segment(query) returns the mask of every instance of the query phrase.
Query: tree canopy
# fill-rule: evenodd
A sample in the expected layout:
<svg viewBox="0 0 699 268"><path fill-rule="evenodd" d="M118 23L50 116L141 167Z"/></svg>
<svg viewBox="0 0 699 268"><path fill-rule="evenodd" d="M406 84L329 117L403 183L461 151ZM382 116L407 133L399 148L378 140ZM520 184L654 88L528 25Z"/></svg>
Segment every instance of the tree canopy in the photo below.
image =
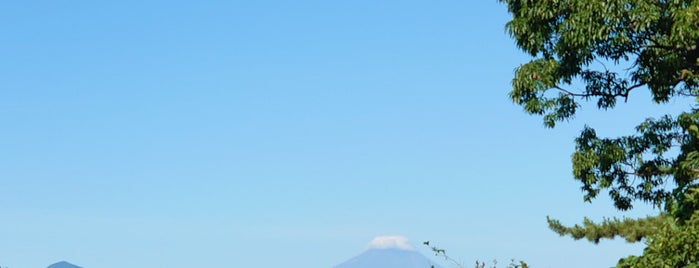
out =
<svg viewBox="0 0 699 268"><path fill-rule="evenodd" d="M648 90L656 103L667 102L674 98L699 98L699 0L499 0L506 4L512 17L505 27L521 49L534 58L517 68L512 82L511 99L528 113L543 116L544 126L553 127L560 122L570 120L584 104L596 105L599 110L613 109L620 101L629 101L631 91ZM692 108L680 114L645 119L629 135L618 137L600 137L592 127L585 127L575 142L575 150L572 155L573 177L581 183L584 200L588 202L606 192L619 210L630 210L636 202L648 203L663 209L660 215L639 219L608 219L599 224L585 219L582 225L567 227L556 220L549 219L549 226L559 234L597 242L602 238L622 237L629 241L645 241L648 245L642 256L633 256L620 260L618 267L699 267L699 130L699 109Z"/></svg>

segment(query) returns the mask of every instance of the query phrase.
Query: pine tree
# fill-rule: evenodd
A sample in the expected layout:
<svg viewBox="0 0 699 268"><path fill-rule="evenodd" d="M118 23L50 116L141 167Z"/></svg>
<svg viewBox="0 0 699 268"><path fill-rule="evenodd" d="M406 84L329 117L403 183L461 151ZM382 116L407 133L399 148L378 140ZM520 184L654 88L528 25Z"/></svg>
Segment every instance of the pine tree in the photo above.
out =
<svg viewBox="0 0 699 268"><path fill-rule="evenodd" d="M545 126L554 128L557 123L571 119L584 103L594 102L599 110L613 109L619 101L628 101L631 91L649 90L654 102L663 103L675 98L694 98L699 101L699 0L499 0L507 5L513 19L505 25L518 46L535 59L516 68L510 95L513 102L522 106L527 113L543 116ZM602 238L621 237L631 242L644 241L648 245L641 256L631 256L620 260L617 267L699 267L699 109L694 108L677 115L670 115L641 122L632 134L619 137L599 137L593 128L585 127L575 142L575 150L572 156L574 178L581 183L585 201L589 201L606 192L619 210L631 210L635 202L649 203L663 210L659 215L641 219L606 219L598 224L586 218L582 224L568 227L553 219L548 219L550 228L561 235L569 235L576 239L585 238L596 243ZM582 85L579 90L573 85ZM622 72L614 70L625 68Z"/></svg>

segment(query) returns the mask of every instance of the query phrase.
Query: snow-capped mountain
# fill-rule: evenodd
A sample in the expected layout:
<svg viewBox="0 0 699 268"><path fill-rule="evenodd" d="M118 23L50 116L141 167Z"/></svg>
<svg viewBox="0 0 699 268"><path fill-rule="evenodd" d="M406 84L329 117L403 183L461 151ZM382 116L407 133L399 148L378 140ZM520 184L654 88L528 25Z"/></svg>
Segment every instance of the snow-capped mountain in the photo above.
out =
<svg viewBox="0 0 699 268"><path fill-rule="evenodd" d="M399 236L386 236L375 238L369 245L367 250L359 255L344 262L333 268L429 268L433 267L438 268L439 266L418 252L408 243L406 238Z"/></svg>

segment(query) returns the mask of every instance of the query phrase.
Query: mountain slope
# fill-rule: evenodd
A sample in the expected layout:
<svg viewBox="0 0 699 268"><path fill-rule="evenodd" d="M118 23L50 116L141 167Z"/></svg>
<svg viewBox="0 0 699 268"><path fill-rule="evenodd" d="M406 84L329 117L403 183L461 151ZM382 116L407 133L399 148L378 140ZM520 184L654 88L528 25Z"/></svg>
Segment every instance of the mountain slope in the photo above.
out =
<svg viewBox="0 0 699 268"><path fill-rule="evenodd" d="M82 267L75 265L65 261L61 261L53 264L47 267L48 268L82 268Z"/></svg>
<svg viewBox="0 0 699 268"><path fill-rule="evenodd" d="M392 248L388 248L386 249L370 249L355 257L334 267L335 268L429 268L433 265L436 268L440 267L416 251Z"/></svg>

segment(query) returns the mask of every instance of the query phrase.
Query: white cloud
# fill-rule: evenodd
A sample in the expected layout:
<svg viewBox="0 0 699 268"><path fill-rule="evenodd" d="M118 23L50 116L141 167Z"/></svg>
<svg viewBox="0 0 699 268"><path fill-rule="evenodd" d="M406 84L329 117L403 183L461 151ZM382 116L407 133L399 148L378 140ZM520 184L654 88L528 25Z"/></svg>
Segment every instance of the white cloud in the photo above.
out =
<svg viewBox="0 0 699 268"><path fill-rule="evenodd" d="M375 249L390 249L394 248L396 249L411 250L415 250L410 244L407 238L403 236L380 236L376 237L369 243L368 248Z"/></svg>

